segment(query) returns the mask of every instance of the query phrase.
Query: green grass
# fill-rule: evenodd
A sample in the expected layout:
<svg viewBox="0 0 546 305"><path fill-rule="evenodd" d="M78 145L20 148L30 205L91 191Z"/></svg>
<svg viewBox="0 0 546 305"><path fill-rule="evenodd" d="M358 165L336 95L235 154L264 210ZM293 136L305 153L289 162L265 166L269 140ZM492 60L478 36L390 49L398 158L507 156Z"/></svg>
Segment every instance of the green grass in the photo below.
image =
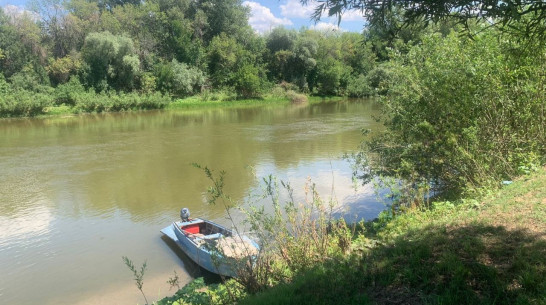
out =
<svg viewBox="0 0 546 305"><path fill-rule="evenodd" d="M193 96L186 98L177 100L170 103L167 109L188 109L201 108L230 107L249 107L267 105L286 105L290 102L286 98L270 97L265 97L262 99L251 99L229 100L204 100L199 96Z"/></svg>
<svg viewBox="0 0 546 305"><path fill-rule="evenodd" d="M159 108L175 110L216 108L220 107L225 108L234 108L268 106L279 106L291 104L290 99L285 96L276 96L270 93L261 98L249 99L236 99L234 93L222 91L205 93L198 95L175 100L171 102L161 101L160 103L141 105L138 103L146 102L148 98L137 94L123 94L110 97L99 94L87 93L79 93L70 91L74 98L81 101L78 106L64 105L54 105L53 96L50 97L49 105L40 110L36 113L32 113L31 116L44 117L75 115L82 113L108 112L141 110ZM333 102L343 100L343 97L334 97L332 96L324 97L313 96L308 98L310 103ZM9 117L27 116L26 112L19 114L7 109L4 116ZM162 98L156 96L151 96L157 100Z"/></svg>
<svg viewBox="0 0 546 305"><path fill-rule="evenodd" d="M57 116L70 115L74 114L74 107L65 105L64 104L59 106L54 106L48 107L44 110L44 114L38 116L38 117L47 116Z"/></svg>
<svg viewBox="0 0 546 305"><path fill-rule="evenodd" d="M368 225L369 229L359 241L353 243L354 255L321 265L296 277L292 283L279 285L260 294L248 297L238 304L256 304L546 304L546 168L530 176L526 176L505 187L493 196L484 200L462 200L458 202L440 202L426 210L413 210L381 225ZM377 240L379 245L371 248L367 247L370 238Z"/></svg>
<svg viewBox="0 0 546 305"><path fill-rule="evenodd" d="M337 96L309 96L308 99L310 103L332 102L343 101L341 100L347 99L347 97Z"/></svg>

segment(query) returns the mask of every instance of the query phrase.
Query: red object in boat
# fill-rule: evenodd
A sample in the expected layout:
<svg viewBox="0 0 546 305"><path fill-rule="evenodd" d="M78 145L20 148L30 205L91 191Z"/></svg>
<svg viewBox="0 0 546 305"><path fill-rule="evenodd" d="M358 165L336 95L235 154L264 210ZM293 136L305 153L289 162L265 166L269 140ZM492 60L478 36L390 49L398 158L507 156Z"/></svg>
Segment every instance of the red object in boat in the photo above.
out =
<svg viewBox="0 0 546 305"><path fill-rule="evenodd" d="M182 227L183 230L187 232L187 233L194 234L200 233L200 229L199 224L192 224Z"/></svg>

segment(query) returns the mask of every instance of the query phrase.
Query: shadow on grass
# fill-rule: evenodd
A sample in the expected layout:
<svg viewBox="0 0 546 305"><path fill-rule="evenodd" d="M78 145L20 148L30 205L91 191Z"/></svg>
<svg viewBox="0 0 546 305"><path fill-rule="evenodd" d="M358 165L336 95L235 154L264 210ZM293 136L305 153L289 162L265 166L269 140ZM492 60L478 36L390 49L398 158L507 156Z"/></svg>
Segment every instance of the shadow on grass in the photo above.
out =
<svg viewBox="0 0 546 305"><path fill-rule="evenodd" d="M504 228L480 224L471 224L458 227L444 227L430 226L421 230L408 232L389 245L376 247L359 257L346 258L341 261L335 260L302 274L290 284L278 286L262 294L243 300L240 304L546 304L546 236L519 230L508 231Z"/></svg>

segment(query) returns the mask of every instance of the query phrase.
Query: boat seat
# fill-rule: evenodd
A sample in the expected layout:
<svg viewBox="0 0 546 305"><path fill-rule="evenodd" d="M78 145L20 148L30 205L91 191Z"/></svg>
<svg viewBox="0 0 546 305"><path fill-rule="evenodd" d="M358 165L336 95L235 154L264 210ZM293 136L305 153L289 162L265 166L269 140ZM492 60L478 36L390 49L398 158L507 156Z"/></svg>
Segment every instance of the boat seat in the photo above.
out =
<svg viewBox="0 0 546 305"><path fill-rule="evenodd" d="M216 233L214 234L206 235L203 237L200 238L207 239L217 239L223 236L221 233Z"/></svg>

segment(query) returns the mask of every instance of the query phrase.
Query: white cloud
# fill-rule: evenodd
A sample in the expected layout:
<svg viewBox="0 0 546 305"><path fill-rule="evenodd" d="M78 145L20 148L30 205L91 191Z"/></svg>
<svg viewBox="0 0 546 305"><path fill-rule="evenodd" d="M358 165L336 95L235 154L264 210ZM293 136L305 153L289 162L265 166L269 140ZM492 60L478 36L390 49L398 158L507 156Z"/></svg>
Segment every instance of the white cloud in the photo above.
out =
<svg viewBox="0 0 546 305"><path fill-rule="evenodd" d="M315 10L316 6L317 6L317 2L313 1L309 1L307 5L303 6L299 0L287 0L285 5L280 5L281 11L281 15L285 17L296 18L304 18L309 19Z"/></svg>
<svg viewBox="0 0 546 305"><path fill-rule="evenodd" d="M285 17L292 18L301 18L310 19L315 10L319 3L313 0L309 1L307 5L303 6L299 0L287 0L286 4L280 5L281 11L281 15ZM358 10L350 10L344 12L342 17L342 21L363 21L362 13ZM325 11L322 18L328 18Z"/></svg>
<svg viewBox="0 0 546 305"><path fill-rule="evenodd" d="M11 17L19 16L23 14L25 11L26 10L22 7L14 5L8 4L2 8L5 14Z"/></svg>
<svg viewBox="0 0 546 305"><path fill-rule="evenodd" d="M16 19L20 19L21 17L26 16L30 17L31 20L36 21L39 19L39 15L37 13L27 10L23 7L9 4L2 7L0 7L8 17L10 17L12 22L15 22Z"/></svg>
<svg viewBox="0 0 546 305"><path fill-rule="evenodd" d="M362 21L364 20L363 13L359 10L352 10L348 11L345 11L342 16L342 21Z"/></svg>
<svg viewBox="0 0 546 305"><path fill-rule="evenodd" d="M338 27L337 23L318 22L318 23L310 27L312 29L323 32L344 32L345 30L339 27Z"/></svg>
<svg viewBox="0 0 546 305"><path fill-rule="evenodd" d="M292 25L292 21L286 18L281 18L275 17L269 8L263 6L256 2L246 1L242 4L250 7L251 11L249 21L249 23L256 32L262 33L266 32L278 26L285 25Z"/></svg>

